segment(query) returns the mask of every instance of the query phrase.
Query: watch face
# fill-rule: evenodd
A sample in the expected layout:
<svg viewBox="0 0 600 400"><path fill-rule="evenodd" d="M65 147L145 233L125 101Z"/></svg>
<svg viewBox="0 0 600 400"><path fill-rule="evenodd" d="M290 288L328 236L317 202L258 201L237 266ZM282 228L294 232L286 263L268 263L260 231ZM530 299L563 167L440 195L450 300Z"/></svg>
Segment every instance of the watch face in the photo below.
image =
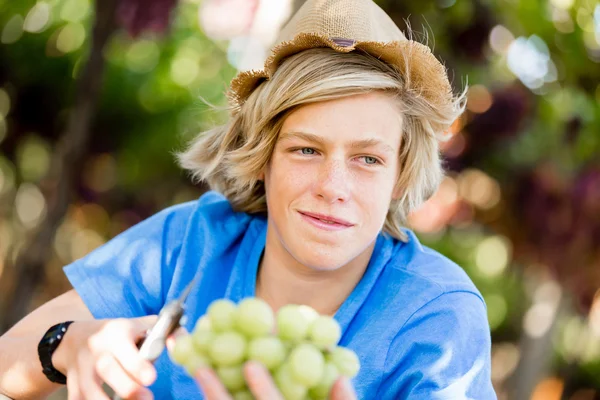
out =
<svg viewBox="0 0 600 400"><path fill-rule="evenodd" d="M52 327L52 328L48 330L43 339L43 340L47 341L47 344L50 345L54 344L54 342L59 341L61 340L63 336L67 329L64 325L65 324L59 324Z"/></svg>

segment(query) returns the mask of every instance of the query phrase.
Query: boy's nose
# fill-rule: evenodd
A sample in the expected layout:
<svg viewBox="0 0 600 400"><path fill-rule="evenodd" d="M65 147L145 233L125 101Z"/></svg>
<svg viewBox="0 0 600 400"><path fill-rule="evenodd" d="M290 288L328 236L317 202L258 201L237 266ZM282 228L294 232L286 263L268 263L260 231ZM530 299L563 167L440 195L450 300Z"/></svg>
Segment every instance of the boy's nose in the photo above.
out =
<svg viewBox="0 0 600 400"><path fill-rule="evenodd" d="M349 182L350 174L344 162L339 160L331 160L323 163L319 172L315 186L317 196L322 198L328 203L343 202L347 201L350 191L350 186Z"/></svg>

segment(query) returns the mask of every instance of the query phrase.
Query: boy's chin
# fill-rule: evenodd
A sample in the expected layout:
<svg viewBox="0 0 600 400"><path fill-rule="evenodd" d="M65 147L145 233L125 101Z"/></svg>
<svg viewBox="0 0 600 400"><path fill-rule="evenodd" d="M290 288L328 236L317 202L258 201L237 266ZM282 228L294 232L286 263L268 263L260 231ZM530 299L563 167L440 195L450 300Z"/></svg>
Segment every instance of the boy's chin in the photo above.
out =
<svg viewBox="0 0 600 400"><path fill-rule="evenodd" d="M322 272L334 271L340 269L346 264L346 260L343 261L339 260L324 260L318 257L303 260L303 264L313 271Z"/></svg>

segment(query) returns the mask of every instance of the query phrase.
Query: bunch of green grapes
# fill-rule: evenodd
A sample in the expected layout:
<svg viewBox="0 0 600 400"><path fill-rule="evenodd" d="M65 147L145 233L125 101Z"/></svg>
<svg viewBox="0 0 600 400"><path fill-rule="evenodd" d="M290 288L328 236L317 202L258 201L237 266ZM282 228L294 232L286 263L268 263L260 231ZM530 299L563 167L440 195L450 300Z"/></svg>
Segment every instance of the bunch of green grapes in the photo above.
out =
<svg viewBox="0 0 600 400"><path fill-rule="evenodd" d="M249 360L259 361L270 371L278 388L286 400L316 400L327 399L332 386L340 375L352 378L358 373L360 365L357 355L351 350L337 345L341 335L340 325L331 317L320 315L311 307L300 305L288 305L281 308L276 315L267 303L257 298L246 298L237 305L228 300L220 299L211 303L206 314L198 320L192 333L178 337L170 355L174 362L183 366L191 376L201 367L212 367L235 400L254 399L247 387L243 373L243 364Z"/></svg>

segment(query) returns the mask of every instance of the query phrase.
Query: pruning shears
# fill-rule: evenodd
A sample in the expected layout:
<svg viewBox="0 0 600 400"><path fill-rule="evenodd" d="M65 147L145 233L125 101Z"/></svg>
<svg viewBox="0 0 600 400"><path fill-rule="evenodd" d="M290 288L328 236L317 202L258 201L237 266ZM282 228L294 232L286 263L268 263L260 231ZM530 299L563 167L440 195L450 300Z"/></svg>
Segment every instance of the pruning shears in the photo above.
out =
<svg viewBox="0 0 600 400"><path fill-rule="evenodd" d="M138 344L140 354L144 359L154 363L164 350L166 346L167 339L175 330L181 326L184 312L184 304L197 279L193 279L184 290L180 296L166 304L161 310L158 316L158 319L154 326L147 331L146 335ZM112 400L122 400L119 396L115 394Z"/></svg>

